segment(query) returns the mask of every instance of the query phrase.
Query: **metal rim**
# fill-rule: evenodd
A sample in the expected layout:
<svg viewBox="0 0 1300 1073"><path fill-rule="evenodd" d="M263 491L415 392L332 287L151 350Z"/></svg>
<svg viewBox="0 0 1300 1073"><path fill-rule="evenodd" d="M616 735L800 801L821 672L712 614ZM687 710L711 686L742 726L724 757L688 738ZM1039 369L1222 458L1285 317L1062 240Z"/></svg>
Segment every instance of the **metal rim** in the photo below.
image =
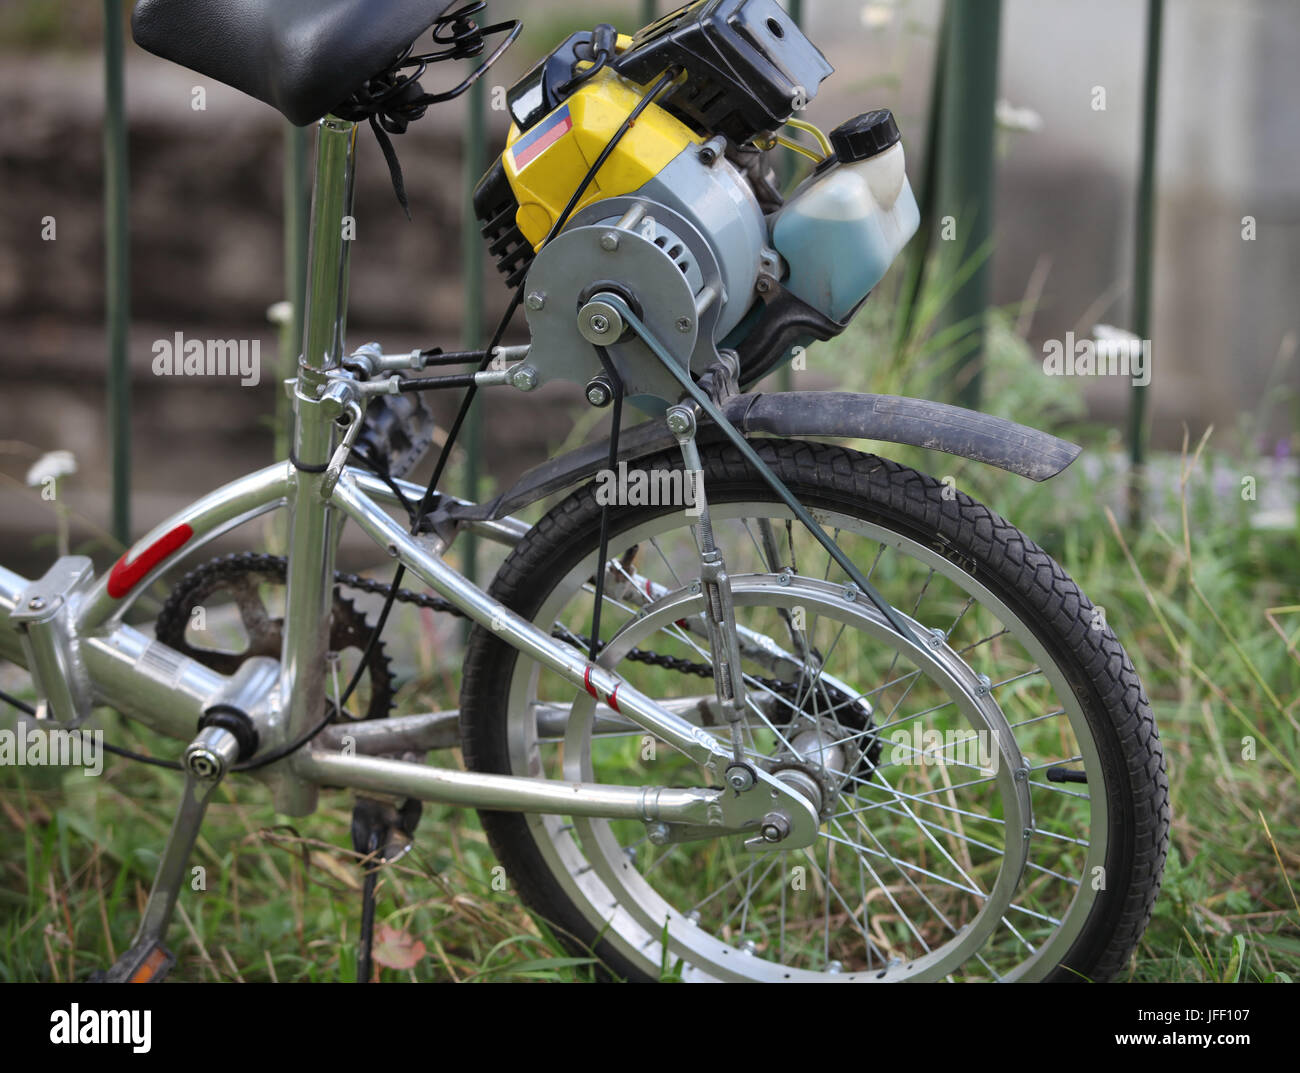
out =
<svg viewBox="0 0 1300 1073"><path fill-rule="evenodd" d="M635 963L661 964L662 923L654 932L645 927L651 917L637 899L625 896L636 891L623 876L631 870L625 857L616 853L600 823L568 824L559 817L528 817L529 827L556 880L603 935ZM953 582L995 615L1036 664L1061 701L1061 712L1071 726L1086 772L1101 773L1097 749L1081 707L1058 668L1026 624L984 585L931 549L880 525L825 510L814 512L821 524L889 547ZM837 979L896 979L946 975L949 958L919 958L877 972L840 974L793 969L747 956L741 962L736 949L718 941L712 949L689 931L683 915L681 924L669 923L669 959L687 958L692 975L702 978ZM1051 936L999 979L1042 977L1060 961L1084 924L1096 893L1082 878ZM1107 809L1104 792L1088 794L1087 857L1080 876L1088 876L1104 863ZM509 746L514 770L539 775L536 734L529 720L510 717ZM594 553L556 584L535 621L551 623L579 591L594 565ZM718 502L710 506L715 520L763 518L783 522L791 514L780 504ZM639 543L677 530L686 531L689 521L682 513L665 513L617 535L620 544ZM529 672L522 675L517 661L508 697L511 713L522 711L537 687L537 667L526 663ZM595 706L585 694L574 699L570 721L586 722ZM576 833L605 851L597 867L572 835ZM645 629L627 632L627 648ZM638 911L630 911L623 901L638 902ZM609 658L616 662L619 654L611 643ZM765 580L753 586L760 590L774 582ZM805 591L807 599L828 594ZM590 770L589 755L584 754L585 769ZM611 884L625 897L616 897Z"/></svg>

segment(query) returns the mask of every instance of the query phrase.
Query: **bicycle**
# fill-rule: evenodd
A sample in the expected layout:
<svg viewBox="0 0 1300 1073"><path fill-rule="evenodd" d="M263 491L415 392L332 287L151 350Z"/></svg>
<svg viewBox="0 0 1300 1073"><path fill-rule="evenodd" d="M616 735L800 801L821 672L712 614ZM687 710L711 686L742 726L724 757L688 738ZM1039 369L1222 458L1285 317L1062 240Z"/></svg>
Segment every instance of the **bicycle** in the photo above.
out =
<svg viewBox="0 0 1300 1073"><path fill-rule="evenodd" d="M424 0L245 3L238 17L217 0L140 0L132 24L143 47L241 90L318 129L303 350L291 388L295 423L289 457L213 492L145 535L102 576L85 556L66 556L33 582L0 567L0 654L31 671L44 725L74 729L103 705L181 742L186 784L135 941L104 979L158 981L173 963L164 940L210 795L228 775L253 774L288 816L310 815L323 788L354 792L354 842L375 863L409 847L423 800L474 807L521 897L575 950L593 951L612 977L653 980L670 964L687 980L1110 979L1127 963L1152 912L1168 843L1168 782L1150 708L1125 650L1065 572L1027 537L966 494L886 459L812 440L865 439L931 448L1045 481L1074 461L1078 447L1010 421L923 400L835 392L759 393L748 389L806 344L839 335L917 225L897 129L889 112L866 112L826 136L792 116L832 69L794 23L768 0L696 0L627 38L605 24L561 43L507 94L513 124L506 148L475 191L475 213L513 298L488 347L472 352L345 347L348 248L339 221L351 216L357 126L368 122L382 144L400 202L405 188L390 137L479 79L520 33L517 20L479 27L480 2L430 15ZM582 384L589 404L613 409L610 438L540 464L489 504L472 504L438 490L450 449L478 389L529 390L555 379ZM450 739L445 715L391 716L379 636L399 600L471 619L456 732L468 772L427 766L421 756ZM288 557L241 555L195 569L172 592L151 635L124 621L142 591L214 538L276 509L289 515ZM189 612L222 586L235 597L250 643L242 654L202 652L185 633ZM429 438L420 391L462 388L466 395L425 488L403 479ZM335 548L347 521L398 562L391 584L335 572ZM442 557L464 531L511 548L487 592L473 585ZM763 153L780 143L813 157L817 168L787 203L775 189ZM417 81L434 62L479 57L495 47L453 90L426 94ZM382 592L386 603L373 625L340 590ZM362 652L345 688L329 670L345 645ZM530 325L528 346L499 345L521 306ZM568 493L532 527L512 515L560 492ZM284 587L283 619L269 616L259 594L268 583ZM813 151L776 133L792 121L817 141ZM623 429L625 401L650 415ZM369 674L369 700L355 713L358 683ZM401 588L408 572L438 595ZM609 488L615 474L651 489ZM432 26L435 51L413 51ZM474 371L419 376L455 364ZM373 912L373 869L362 905Z"/></svg>

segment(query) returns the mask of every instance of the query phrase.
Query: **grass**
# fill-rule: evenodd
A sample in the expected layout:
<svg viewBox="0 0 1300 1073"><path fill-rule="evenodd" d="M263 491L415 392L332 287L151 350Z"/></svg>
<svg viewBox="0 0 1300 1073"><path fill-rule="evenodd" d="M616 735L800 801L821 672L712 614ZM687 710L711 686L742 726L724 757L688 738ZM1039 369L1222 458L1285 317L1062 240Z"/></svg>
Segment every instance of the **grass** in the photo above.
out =
<svg viewBox="0 0 1300 1073"><path fill-rule="evenodd" d="M1164 889L1126 979L1146 981L1290 981L1300 970L1300 793L1296 792L1300 694L1300 567L1295 534L1254 528L1254 504L1210 476L1217 472L1253 474L1262 463L1223 435L1186 443L1181 459L1149 489L1154 518L1139 533L1129 532L1106 506L1121 501L1125 472L1112 435L1080 423L1083 409L1073 382L1043 378L1005 310L994 316L986 384L988 410L1065 431L1087 445L1100 464L1075 466L1045 487L923 451L888 448L888 455L955 483L1011 519L1061 561L1104 613L1138 667L1157 717L1169 767L1174 821ZM101 779L47 770L0 769L0 980L78 980L108 963L130 943L181 784L176 774L111 759ZM290 821L273 813L263 787L244 780L220 787L191 863L197 868L171 932L178 980L353 980L360 874L349 838L350 803L342 793L327 793L314 816ZM381 872L377 899L384 981L591 980L592 959L574 956L522 907L470 812L427 805L414 852ZM846 337L808 353L812 369L832 372L848 388L945 397L952 382L951 347L932 330L944 296L925 294L907 337L895 341L888 296L878 296ZM439 662L418 617L397 622L418 654L400 710L452 707L456 702L456 657ZM176 747L101 711L108 741L173 756ZM664 964L663 979L677 979L681 965ZM459 765L455 750L434 762Z"/></svg>

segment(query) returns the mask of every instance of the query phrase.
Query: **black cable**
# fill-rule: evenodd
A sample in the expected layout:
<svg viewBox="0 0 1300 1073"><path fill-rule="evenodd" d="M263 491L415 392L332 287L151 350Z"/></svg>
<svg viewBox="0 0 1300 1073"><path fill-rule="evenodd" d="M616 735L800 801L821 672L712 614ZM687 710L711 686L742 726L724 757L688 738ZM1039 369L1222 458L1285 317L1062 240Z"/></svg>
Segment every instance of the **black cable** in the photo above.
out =
<svg viewBox="0 0 1300 1073"><path fill-rule="evenodd" d="M404 393L451 389L473 386L476 373L466 373L464 374L452 374L440 376L408 379L400 382L398 389L398 393Z"/></svg>
<svg viewBox="0 0 1300 1073"><path fill-rule="evenodd" d="M26 714L36 716L36 708L2 690L0 690L0 701L7 703L13 707Z"/></svg>
<svg viewBox="0 0 1300 1073"><path fill-rule="evenodd" d="M355 446L350 450L363 465L382 481L394 495L408 515L408 520L414 521L414 508L399 486L389 473L388 469L361 447Z"/></svg>
<svg viewBox="0 0 1300 1073"><path fill-rule="evenodd" d="M126 749L101 742L101 747L108 753L149 765L178 771L184 769L179 763L146 756ZM34 707L4 691L0 689L0 700L8 704L27 715L35 717L37 713Z"/></svg>

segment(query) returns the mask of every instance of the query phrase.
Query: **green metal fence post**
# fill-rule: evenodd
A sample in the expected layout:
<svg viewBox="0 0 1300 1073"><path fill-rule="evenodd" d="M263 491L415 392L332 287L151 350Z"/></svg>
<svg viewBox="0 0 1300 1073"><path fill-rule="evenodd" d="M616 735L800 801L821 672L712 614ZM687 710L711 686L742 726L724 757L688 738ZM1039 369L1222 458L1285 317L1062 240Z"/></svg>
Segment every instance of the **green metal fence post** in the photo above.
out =
<svg viewBox="0 0 1300 1073"><path fill-rule="evenodd" d="M966 375L957 396L963 406L979 408L984 345L984 318L989 299L988 253L992 228L993 159L1001 0L960 0L948 3L945 15L943 94L941 103L937 214L956 217L958 234L965 238L964 254L981 260L953 295L945 317L949 324L969 323L976 326L968 338L970 352L962 371Z"/></svg>
<svg viewBox="0 0 1300 1073"><path fill-rule="evenodd" d="M123 546L130 543L131 526L130 509L130 369L128 347L130 301L128 207L128 160L125 124L123 61L123 12L121 0L104 0L104 88L105 104L104 137L105 219L105 285L108 363L107 388L107 418L111 475L111 533Z"/></svg>
<svg viewBox="0 0 1300 1073"><path fill-rule="evenodd" d="M1164 0L1148 0L1147 13L1141 154L1135 229L1135 246L1134 287L1132 304L1133 332L1143 342L1150 338L1152 274L1154 243L1157 129L1162 27ZM1130 470L1128 492L1128 519L1131 526L1141 526L1144 492L1144 474L1146 451L1147 385L1132 386L1129 421Z"/></svg>

